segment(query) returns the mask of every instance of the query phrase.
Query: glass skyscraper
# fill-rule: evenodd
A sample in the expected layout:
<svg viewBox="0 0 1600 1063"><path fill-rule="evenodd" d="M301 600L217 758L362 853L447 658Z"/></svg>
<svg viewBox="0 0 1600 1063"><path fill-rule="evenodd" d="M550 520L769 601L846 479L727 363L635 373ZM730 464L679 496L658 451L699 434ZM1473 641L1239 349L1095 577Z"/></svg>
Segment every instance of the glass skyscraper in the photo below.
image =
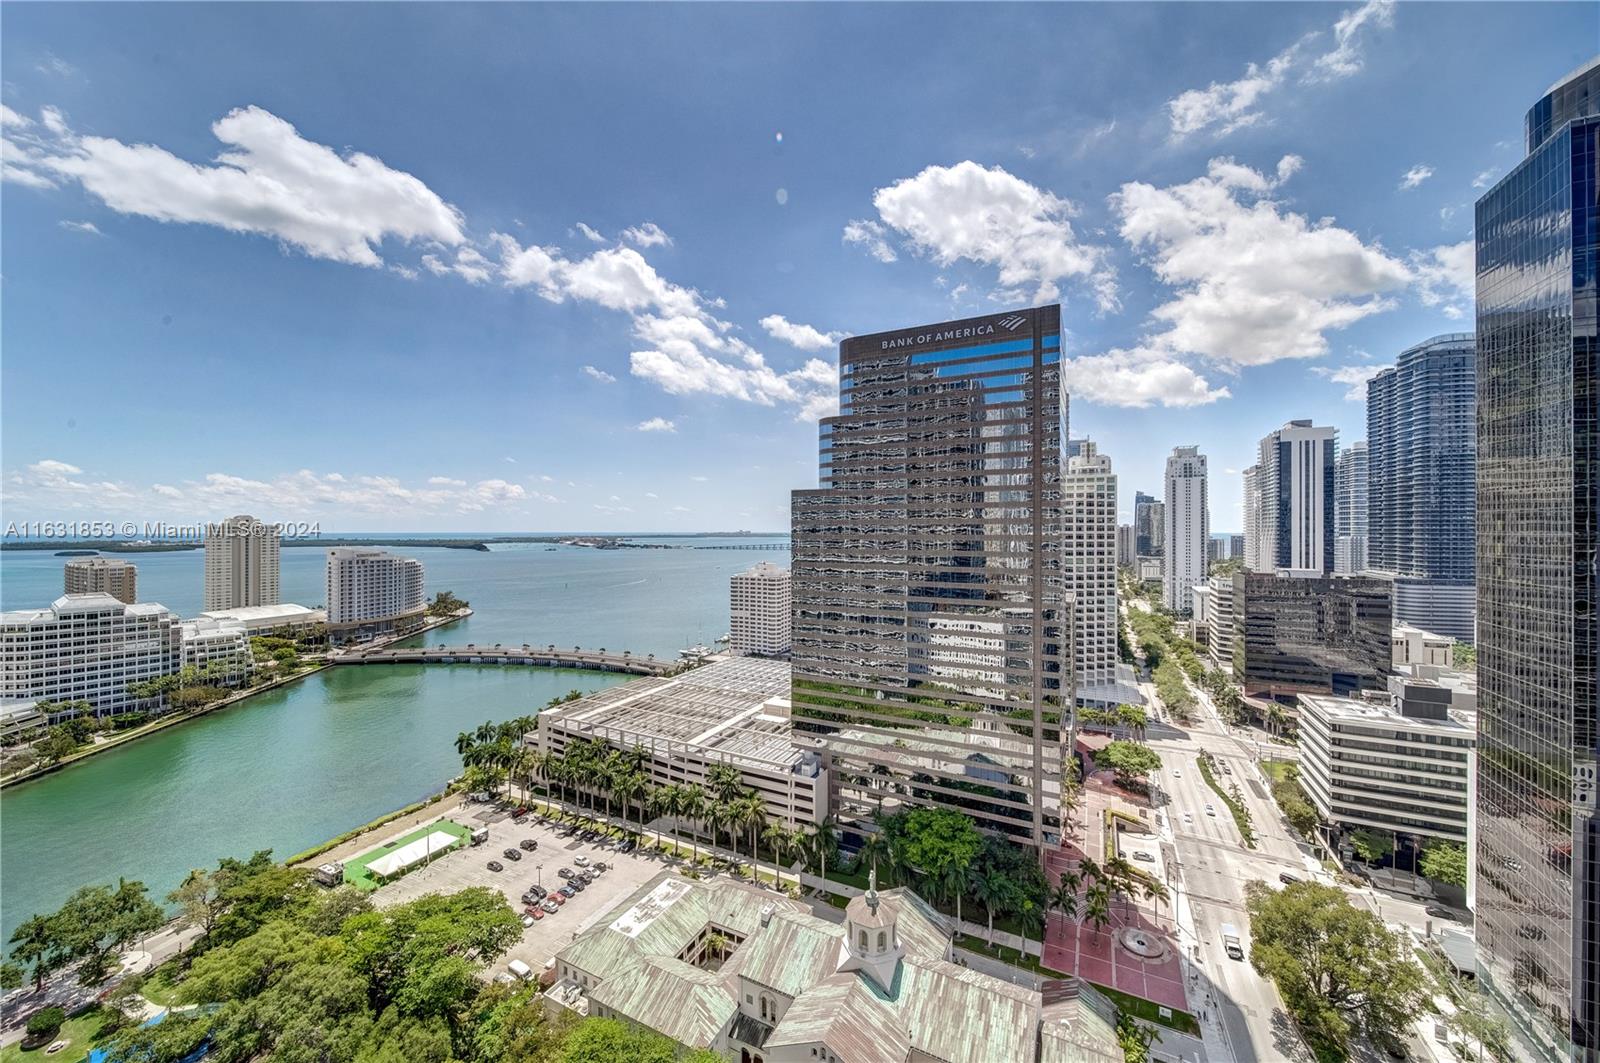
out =
<svg viewBox="0 0 1600 1063"><path fill-rule="evenodd" d="M1600 375L1597 367L1596 278L1600 196L1596 164L1600 135L1600 58L1555 85L1527 114L1527 157L1477 202L1477 543L1479 724L1476 861L1476 932L1479 977L1507 1008L1527 1046L1548 1059L1596 1060L1600 1051L1600 823L1596 816L1596 778L1600 747L1596 678L1600 631L1597 621L1597 549L1600 545Z"/></svg>
<svg viewBox="0 0 1600 1063"><path fill-rule="evenodd" d="M793 602L792 701L797 741L821 749L830 764L834 805L846 819L909 803L960 807L985 825L1038 845L1059 827L1059 776L1073 693L1072 615L1064 578L1062 481L1067 407L1061 384L1060 310L1048 307L848 338L840 349L841 413L821 423L821 487L792 494Z"/></svg>
<svg viewBox="0 0 1600 1063"><path fill-rule="evenodd" d="M1472 333L1439 335L1401 352L1395 366L1378 373L1368 384L1367 408L1368 438L1367 568L1394 578L1394 619L1465 642L1473 642L1476 490L1475 347Z"/></svg>
<svg viewBox="0 0 1600 1063"><path fill-rule="evenodd" d="M1335 462L1335 526L1334 573L1346 575L1360 573L1367 568L1369 480L1369 456L1366 442L1358 441L1340 451Z"/></svg>

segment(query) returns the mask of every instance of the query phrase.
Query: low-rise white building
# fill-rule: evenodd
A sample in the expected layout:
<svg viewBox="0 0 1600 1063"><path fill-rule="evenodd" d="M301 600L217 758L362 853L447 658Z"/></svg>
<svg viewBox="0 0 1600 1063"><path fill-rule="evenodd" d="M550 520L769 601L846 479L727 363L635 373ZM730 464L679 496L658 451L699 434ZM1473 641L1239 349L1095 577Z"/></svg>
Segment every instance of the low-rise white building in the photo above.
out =
<svg viewBox="0 0 1600 1063"><path fill-rule="evenodd" d="M420 620L425 610L423 565L418 561L369 548L337 548L328 551L326 569L327 619L330 635L337 639L402 630Z"/></svg>
<svg viewBox="0 0 1600 1063"><path fill-rule="evenodd" d="M0 614L0 701L89 701L97 717L140 709L154 702L136 700L128 691L128 686L178 672L181 654L181 624L168 609L157 603L126 604L106 593L63 595L45 609L11 611Z"/></svg>
<svg viewBox="0 0 1600 1063"><path fill-rule="evenodd" d="M328 622L328 610L286 603L281 605L245 605L239 608L220 608L199 615L196 620L211 620L237 624L251 637L279 634L290 637L299 636Z"/></svg>
<svg viewBox="0 0 1600 1063"><path fill-rule="evenodd" d="M762 561L750 569L734 575L730 581L730 650L735 653L774 656L787 654L791 648L792 599L790 570Z"/></svg>
<svg viewBox="0 0 1600 1063"><path fill-rule="evenodd" d="M685 1047L710 1051L736 1063L1122 1063L1115 1032L1117 1009L1095 990L1071 977L1054 983L1045 995L957 963L950 923L909 889L870 890L850 901L841 924L819 917L801 902L729 880L695 881L666 870L645 884L578 935L556 955L556 981L543 996L547 1009L616 1019L656 1031Z"/></svg>
<svg viewBox="0 0 1600 1063"><path fill-rule="evenodd" d="M1476 729L1475 702L1470 686L1404 675L1390 677L1388 698L1377 695L1361 700L1321 695L1300 694L1300 782L1322 818L1342 829L1369 829L1467 843L1473 810Z"/></svg>
<svg viewBox="0 0 1600 1063"><path fill-rule="evenodd" d="M290 637L299 636L327 623L327 611L290 603L272 605L254 606L204 612L196 618L228 623L235 623L243 627L249 637L281 634Z"/></svg>
<svg viewBox="0 0 1600 1063"><path fill-rule="evenodd" d="M205 671L209 669L213 678L224 685L235 685L247 679L253 669L253 658L248 634L243 625L235 621L224 621L201 617L181 624L181 665Z"/></svg>
<svg viewBox="0 0 1600 1063"><path fill-rule="evenodd" d="M1453 662L1453 639L1435 634L1409 624L1394 625L1392 635L1392 663L1396 666L1417 664L1449 668Z"/></svg>
<svg viewBox="0 0 1600 1063"><path fill-rule="evenodd" d="M732 658L697 668L676 677L640 679L541 710L537 729L524 739L546 753L562 753L574 740L602 741L624 752L642 747L651 757L644 769L654 786L704 784L710 768L725 763L739 769L743 782L763 798L769 815L790 826L817 825L827 817L828 776L817 753L793 746L789 699L790 668L787 662L752 658Z"/></svg>

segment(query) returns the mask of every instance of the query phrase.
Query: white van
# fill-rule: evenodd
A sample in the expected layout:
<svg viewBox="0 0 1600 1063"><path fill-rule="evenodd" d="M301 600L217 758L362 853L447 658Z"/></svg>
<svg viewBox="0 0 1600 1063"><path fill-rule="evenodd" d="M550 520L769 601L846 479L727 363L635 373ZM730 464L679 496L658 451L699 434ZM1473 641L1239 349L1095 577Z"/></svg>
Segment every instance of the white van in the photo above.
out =
<svg viewBox="0 0 1600 1063"><path fill-rule="evenodd" d="M1237 960L1244 960L1244 954L1240 937L1236 928L1230 924L1221 924L1220 933L1226 954L1231 958Z"/></svg>
<svg viewBox="0 0 1600 1063"><path fill-rule="evenodd" d="M533 973L530 967L523 961L517 959L513 959L508 962L507 967L508 971L523 981L527 981L532 979Z"/></svg>

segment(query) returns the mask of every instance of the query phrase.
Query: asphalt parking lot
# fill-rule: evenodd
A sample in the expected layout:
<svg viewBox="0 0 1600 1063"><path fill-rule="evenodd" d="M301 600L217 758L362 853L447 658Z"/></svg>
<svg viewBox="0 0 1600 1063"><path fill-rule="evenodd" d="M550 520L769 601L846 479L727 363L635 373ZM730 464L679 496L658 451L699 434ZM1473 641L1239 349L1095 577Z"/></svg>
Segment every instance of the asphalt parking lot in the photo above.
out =
<svg viewBox="0 0 1600 1063"><path fill-rule="evenodd" d="M466 805L450 817L468 826L488 826L488 843L456 850L374 891L373 900L380 907L406 902L429 893L450 893L474 886L497 887L520 916L524 907L520 895L535 882L550 890L562 884L558 868L579 869L573 858L581 854L608 865L608 870L571 899L558 912L535 922L489 974L502 972L510 959L520 959L537 973L555 953L665 866L662 855L617 854L610 838L591 843L559 836L558 829L531 817L523 826L514 824L509 813L486 806ZM515 847L525 838L538 842L535 852L523 852L521 861L506 860L502 850ZM495 873L486 865L492 858L506 869Z"/></svg>

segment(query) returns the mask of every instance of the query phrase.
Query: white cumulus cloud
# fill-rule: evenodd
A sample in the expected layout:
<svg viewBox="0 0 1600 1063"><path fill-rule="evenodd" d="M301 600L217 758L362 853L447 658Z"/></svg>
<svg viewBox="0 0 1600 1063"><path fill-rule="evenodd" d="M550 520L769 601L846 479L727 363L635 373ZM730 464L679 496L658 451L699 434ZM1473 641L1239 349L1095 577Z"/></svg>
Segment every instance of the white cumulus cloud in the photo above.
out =
<svg viewBox="0 0 1600 1063"><path fill-rule="evenodd" d="M1000 286L1019 293L1030 287L1033 302L1048 302L1060 297L1059 283L1070 279L1090 287L1101 310L1114 310L1118 304L1114 274L1105 258L1104 249L1080 240L1069 219L1077 212L1074 204L1015 176L1000 167L986 168L969 159L953 166L930 166L914 176L875 191L873 202L883 226L902 235L912 250L944 267L962 260L996 268ZM846 241L872 243L853 239L847 226Z"/></svg>
<svg viewBox="0 0 1600 1063"><path fill-rule="evenodd" d="M8 149L8 162L32 174L34 181L71 180L115 211L165 222L200 224L271 237L312 257L372 267L383 265L378 249L388 240L437 243L454 248L465 241L462 215L417 178L356 150L342 153L304 137L288 122L256 105L235 109L212 125L212 133L225 146L212 165L187 161L160 147L74 133L59 112L49 107L42 111L43 132L26 134L31 140Z"/></svg>
<svg viewBox="0 0 1600 1063"><path fill-rule="evenodd" d="M615 383L617 378L610 373L591 365L585 365L581 367L581 372L600 383L607 384Z"/></svg>
<svg viewBox="0 0 1600 1063"><path fill-rule="evenodd" d="M1380 372L1389 367L1383 365L1361 364L1339 366L1311 366L1310 371L1315 375L1347 388L1344 397L1347 401L1358 402L1365 402L1367 394L1367 383Z"/></svg>
<svg viewBox="0 0 1600 1063"><path fill-rule="evenodd" d="M867 219L859 219L848 222L844 228L842 238L844 243L861 245L877 260L884 263L891 263L897 261L897 253L888 240L886 228L878 222Z"/></svg>
<svg viewBox="0 0 1600 1063"><path fill-rule="evenodd" d="M802 350L832 350L844 336L843 332L823 332L808 324L791 322L779 314L771 314L761 319L760 324L771 336Z"/></svg>
<svg viewBox="0 0 1600 1063"><path fill-rule="evenodd" d="M658 246L671 246L673 242L670 236L654 222L647 222L641 225L624 229L621 235L624 240L643 248Z"/></svg>
<svg viewBox="0 0 1600 1063"><path fill-rule="evenodd" d="M641 422L636 425L636 430L642 432L676 433L677 427L674 421L657 416Z"/></svg>
<svg viewBox="0 0 1600 1063"><path fill-rule="evenodd" d="M1416 188L1435 174L1433 168L1424 164L1418 164L1411 167L1402 177L1398 186L1402 190L1410 190Z"/></svg>

